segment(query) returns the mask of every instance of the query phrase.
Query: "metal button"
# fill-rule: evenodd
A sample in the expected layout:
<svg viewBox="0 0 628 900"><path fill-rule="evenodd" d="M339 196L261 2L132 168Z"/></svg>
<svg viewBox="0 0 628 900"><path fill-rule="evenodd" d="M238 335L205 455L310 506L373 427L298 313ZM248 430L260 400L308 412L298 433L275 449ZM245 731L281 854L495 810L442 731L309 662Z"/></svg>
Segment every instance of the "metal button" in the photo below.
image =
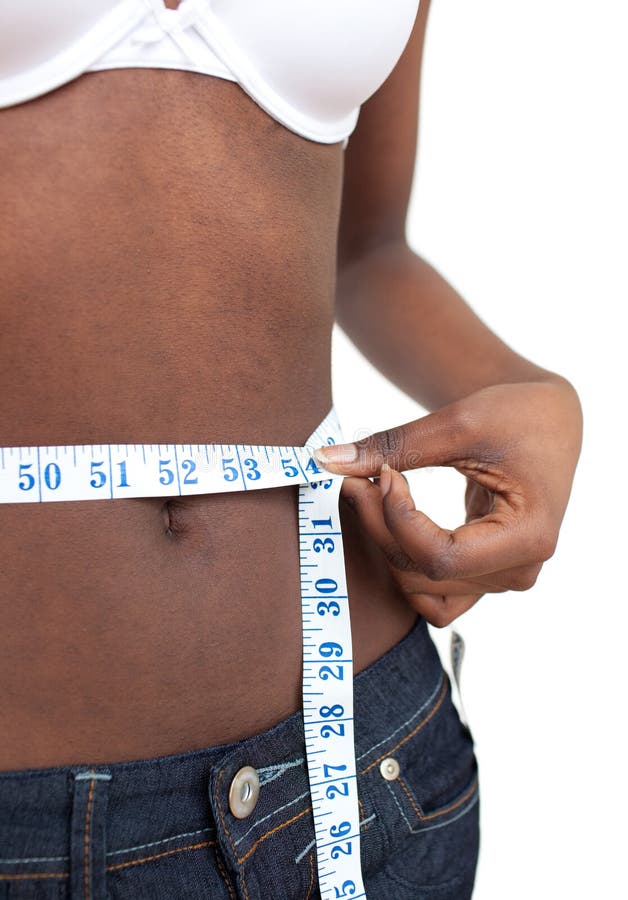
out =
<svg viewBox="0 0 628 900"><path fill-rule="evenodd" d="M259 796L260 784L257 771L252 766L245 766L238 771L232 781L229 792L229 804L232 814L239 819L243 819L250 815L256 806Z"/></svg>
<svg viewBox="0 0 628 900"><path fill-rule="evenodd" d="M392 781L398 778L400 774L400 766L397 760L391 757L383 760L380 765L380 772L383 778L388 781Z"/></svg>

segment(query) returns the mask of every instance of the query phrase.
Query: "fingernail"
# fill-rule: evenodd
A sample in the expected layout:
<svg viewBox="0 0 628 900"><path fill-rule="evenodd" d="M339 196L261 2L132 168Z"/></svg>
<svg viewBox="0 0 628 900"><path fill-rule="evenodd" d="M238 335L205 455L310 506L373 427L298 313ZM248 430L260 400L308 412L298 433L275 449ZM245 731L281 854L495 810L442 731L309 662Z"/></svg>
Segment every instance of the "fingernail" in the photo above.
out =
<svg viewBox="0 0 628 900"><path fill-rule="evenodd" d="M332 445L327 445L322 448L318 448L313 454L315 459L324 466L328 464L339 465L347 465L356 461L358 454L357 448L355 444L351 443L350 444Z"/></svg>
<svg viewBox="0 0 628 900"><path fill-rule="evenodd" d="M392 480L391 469L387 463L383 463L381 467L379 485L382 492L382 497L385 497L390 489Z"/></svg>

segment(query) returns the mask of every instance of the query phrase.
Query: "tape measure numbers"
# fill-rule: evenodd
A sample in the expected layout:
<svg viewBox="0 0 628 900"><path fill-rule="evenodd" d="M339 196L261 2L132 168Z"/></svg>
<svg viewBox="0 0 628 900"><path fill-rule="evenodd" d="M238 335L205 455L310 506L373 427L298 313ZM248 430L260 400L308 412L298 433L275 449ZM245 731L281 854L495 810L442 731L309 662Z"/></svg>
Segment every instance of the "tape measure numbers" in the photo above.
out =
<svg viewBox="0 0 628 900"><path fill-rule="evenodd" d="M109 444L0 448L0 503L29 503L194 495L282 487L288 484L299 485L299 533L303 648L303 707L307 760L315 829L320 893L322 897L359 899L366 896L360 866L360 836L353 720L353 673L350 619L338 502L342 477L321 471L311 453L320 445L342 442L342 432L333 408L302 447L213 444Z"/></svg>

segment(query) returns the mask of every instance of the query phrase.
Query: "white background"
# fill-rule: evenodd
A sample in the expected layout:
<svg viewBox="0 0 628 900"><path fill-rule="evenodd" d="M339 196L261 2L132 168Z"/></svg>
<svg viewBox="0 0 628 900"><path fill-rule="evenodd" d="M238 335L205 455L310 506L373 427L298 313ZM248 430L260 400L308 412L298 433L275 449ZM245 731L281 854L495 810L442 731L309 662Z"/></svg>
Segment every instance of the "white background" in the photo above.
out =
<svg viewBox="0 0 628 900"><path fill-rule="evenodd" d="M528 900L532 898L628 898L626 700L626 611L625 448L626 332L628 217L628 4L623 0L473 0L433 0L428 26L421 108L421 137L407 234L412 246L442 272L487 323L519 353L571 379L580 393L585 415L585 445L557 551L530 592L487 596L457 623L467 643L462 689L482 771L482 850L474 900ZM337 331L334 346L334 398L348 438L404 422L423 414L420 408L380 376ZM453 528L463 520L462 477L452 471L434 470L416 473L411 484L416 503L442 524ZM433 631L440 647L448 634Z"/></svg>

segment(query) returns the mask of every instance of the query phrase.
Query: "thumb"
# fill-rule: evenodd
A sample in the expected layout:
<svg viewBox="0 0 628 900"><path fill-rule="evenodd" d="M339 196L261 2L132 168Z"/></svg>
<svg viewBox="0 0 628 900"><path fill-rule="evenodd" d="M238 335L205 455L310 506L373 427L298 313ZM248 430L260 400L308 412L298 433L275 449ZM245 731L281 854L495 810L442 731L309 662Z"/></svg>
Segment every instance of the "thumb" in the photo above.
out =
<svg viewBox="0 0 628 900"><path fill-rule="evenodd" d="M459 403L456 402L428 415L397 427L375 433L354 443L326 446L317 449L314 454L315 459L327 470L333 473L367 477L379 474L383 462L400 471L435 465L447 465L473 454L473 430L468 418L460 415Z"/></svg>

